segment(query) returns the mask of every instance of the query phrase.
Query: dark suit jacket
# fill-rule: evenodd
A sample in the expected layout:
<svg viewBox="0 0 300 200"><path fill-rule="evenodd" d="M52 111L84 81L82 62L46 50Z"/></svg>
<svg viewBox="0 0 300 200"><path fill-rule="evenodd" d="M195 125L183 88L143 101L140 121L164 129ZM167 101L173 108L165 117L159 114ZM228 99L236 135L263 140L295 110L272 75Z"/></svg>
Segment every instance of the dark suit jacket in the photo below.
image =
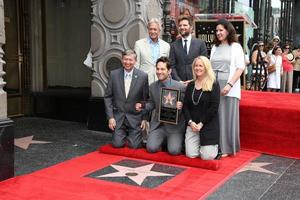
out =
<svg viewBox="0 0 300 200"><path fill-rule="evenodd" d="M192 98L193 98L193 92L195 85L195 81L191 81L187 86L184 99L184 107L183 111L187 121L191 120L197 123L201 122L203 123L203 127L200 132L200 141L201 145L214 145L219 143L220 128L219 127L219 117L218 112L220 101L220 87L217 81L213 85L212 91L205 91L203 92L199 102L197 105L194 105Z"/></svg>
<svg viewBox="0 0 300 200"><path fill-rule="evenodd" d="M182 39L178 39L171 44L170 51L170 56L169 54L172 71L172 78L179 81L184 81L193 79L192 68L191 66L194 59L199 56L201 55L203 56L207 56L207 50L205 42L201 40L192 37L188 55L185 52L182 43Z"/></svg>
<svg viewBox="0 0 300 200"><path fill-rule="evenodd" d="M150 90L149 88L150 96L149 100L146 104L146 109L149 113L150 111L155 110L152 114L152 118L150 122L150 132L158 128L161 123L158 119L159 115L160 98L161 88L164 87L162 83L160 81L156 81L150 85ZM185 129L185 125L184 114L183 116L181 109L179 112L179 116L178 123L177 125L167 124L168 123L163 123L166 129L173 132L180 132L184 133ZM170 84L171 82L171 86L168 86L168 88L172 88L180 90L180 101L184 102L183 101L185 89L185 86L177 81L171 79Z"/></svg>
<svg viewBox="0 0 300 200"><path fill-rule="evenodd" d="M138 69L134 68L133 70L132 79L127 99L125 94L124 77L124 71L123 67L115 70L111 71L110 76L107 87L105 93L104 98L106 113L108 119L115 118L116 122L116 128L120 128L125 118L126 117L132 127L134 128L140 125L143 118L143 112L137 112L135 108L135 104L142 101L147 101L149 93L148 78L147 74Z"/></svg>

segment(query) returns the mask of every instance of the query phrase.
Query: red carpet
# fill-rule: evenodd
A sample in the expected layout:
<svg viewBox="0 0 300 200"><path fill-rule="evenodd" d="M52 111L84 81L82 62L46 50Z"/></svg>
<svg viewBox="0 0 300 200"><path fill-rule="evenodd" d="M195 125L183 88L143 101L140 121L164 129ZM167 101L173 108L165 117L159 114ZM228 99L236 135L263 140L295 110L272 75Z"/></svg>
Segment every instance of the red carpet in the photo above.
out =
<svg viewBox="0 0 300 200"><path fill-rule="evenodd" d="M189 158L184 155L173 156L168 154L167 152L148 153L145 148L139 149L131 149L126 147L124 148L117 148L111 147L113 146L109 144L99 148L100 153L104 153L129 157L154 161L168 163L173 164L184 165L186 166L202 168L212 170L218 170L220 167L220 163L222 163L218 160L211 160L207 161L199 159L195 159Z"/></svg>
<svg viewBox="0 0 300 200"><path fill-rule="evenodd" d="M98 170L106 167L125 158L121 156L116 156L94 152L78 158L26 175L20 176L0 182L0 199L15 200L51 200L55 199L68 200L86 200L125 199L132 200L151 199L190 200L203 199L217 188L221 184L233 175L239 169L251 160L257 157L258 153L241 151L236 157L223 159L221 168L217 171L208 170L197 168L186 167L185 170L173 178L167 181L155 188L149 189L137 186L127 185L122 183L118 183L86 177L86 175Z"/></svg>
<svg viewBox="0 0 300 200"><path fill-rule="evenodd" d="M240 103L241 146L244 150L252 150L270 154L300 159L300 95L296 94L278 93L265 92L243 91L242 94L242 99Z"/></svg>

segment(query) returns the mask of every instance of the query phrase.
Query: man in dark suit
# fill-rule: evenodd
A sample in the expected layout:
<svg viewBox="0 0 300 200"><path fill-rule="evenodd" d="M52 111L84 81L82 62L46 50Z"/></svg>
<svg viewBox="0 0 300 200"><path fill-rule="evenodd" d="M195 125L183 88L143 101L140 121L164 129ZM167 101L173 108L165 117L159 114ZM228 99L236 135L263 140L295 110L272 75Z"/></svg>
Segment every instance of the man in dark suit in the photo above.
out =
<svg viewBox="0 0 300 200"><path fill-rule="evenodd" d="M203 56L207 56L207 49L204 41L200 40L201 39L192 38L192 19L188 16L183 15L178 18L178 22L179 30L181 37L172 43L170 49L170 53L169 57L171 62L172 74L173 79L180 81L187 85L189 81L193 79L192 70L191 64L195 58L201 55Z"/></svg>
<svg viewBox="0 0 300 200"><path fill-rule="evenodd" d="M150 95L149 101L146 104L145 108L147 112L151 112L154 110L152 114L152 118L150 122L150 129L147 141L147 151L152 153L156 152L160 150L162 145L166 138L168 152L173 155L177 155L181 153L182 147L185 131L185 122L183 114L181 114L182 102L184 96L185 86L181 83L170 78L171 69L168 57L160 57L156 63L156 73L158 80L151 84L149 89ZM177 125L160 122L159 119L160 95L162 87L165 87L180 90L180 101L172 100L172 104L175 105L175 103L178 110L179 108L179 114L178 121ZM141 104L137 102L136 107L136 111L141 111Z"/></svg>
<svg viewBox="0 0 300 200"><path fill-rule="evenodd" d="M132 50L127 50L123 52L122 59L123 68L119 68L115 70L111 71L104 98L106 112L109 122L109 128L113 131L112 144L115 147L124 147L127 138L127 145L131 148L140 148L142 145L142 139L141 130L145 127L146 117L142 112L137 112L135 109L136 102L140 102L147 101L149 93L148 78L147 74L138 69L134 68L136 61L136 53Z"/></svg>

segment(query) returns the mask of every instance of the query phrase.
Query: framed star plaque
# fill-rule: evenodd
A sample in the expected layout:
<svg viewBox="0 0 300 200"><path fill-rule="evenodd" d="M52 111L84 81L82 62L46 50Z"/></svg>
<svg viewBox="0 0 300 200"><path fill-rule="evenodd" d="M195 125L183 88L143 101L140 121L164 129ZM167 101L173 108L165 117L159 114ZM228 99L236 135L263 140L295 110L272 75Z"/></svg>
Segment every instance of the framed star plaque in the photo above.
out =
<svg viewBox="0 0 300 200"><path fill-rule="evenodd" d="M178 122L178 109L176 108L176 104L180 97L180 90L163 87L164 88L161 88L160 98L159 117L159 121L162 122L173 124L177 124Z"/></svg>

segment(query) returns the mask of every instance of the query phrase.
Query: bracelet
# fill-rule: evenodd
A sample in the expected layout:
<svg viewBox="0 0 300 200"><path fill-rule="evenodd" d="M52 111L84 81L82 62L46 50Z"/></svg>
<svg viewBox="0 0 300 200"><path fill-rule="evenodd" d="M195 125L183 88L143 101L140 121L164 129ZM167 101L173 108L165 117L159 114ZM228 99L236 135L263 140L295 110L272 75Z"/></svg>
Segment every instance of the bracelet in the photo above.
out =
<svg viewBox="0 0 300 200"><path fill-rule="evenodd" d="M232 89L233 86L234 85L229 82L225 83L230 86Z"/></svg>

